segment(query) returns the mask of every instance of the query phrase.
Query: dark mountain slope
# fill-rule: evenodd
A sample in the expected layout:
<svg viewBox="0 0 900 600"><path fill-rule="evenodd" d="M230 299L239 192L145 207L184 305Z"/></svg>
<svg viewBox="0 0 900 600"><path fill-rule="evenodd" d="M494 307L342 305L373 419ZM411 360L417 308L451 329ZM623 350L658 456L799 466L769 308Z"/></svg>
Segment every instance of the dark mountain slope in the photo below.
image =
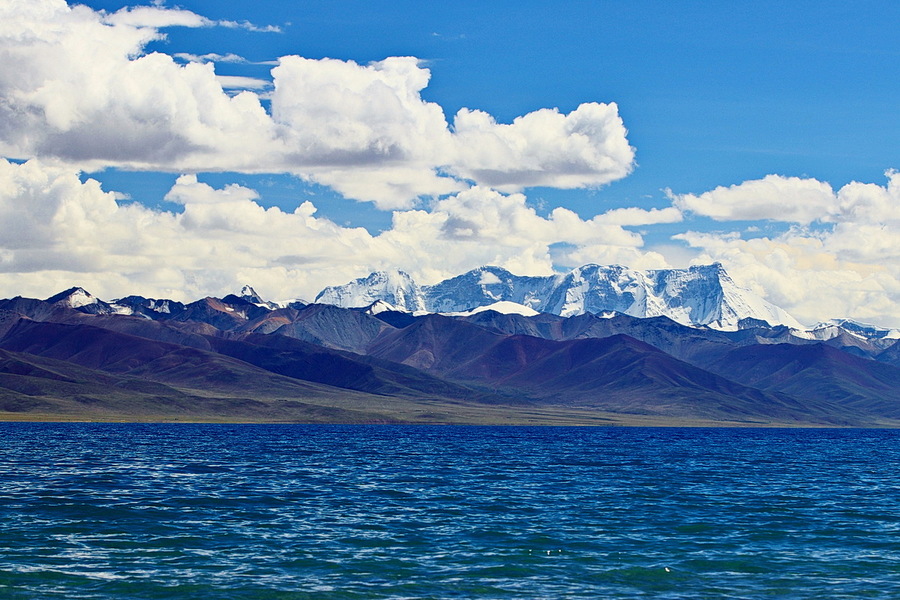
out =
<svg viewBox="0 0 900 600"><path fill-rule="evenodd" d="M208 389L231 393L300 396L327 392L332 395L338 388L371 394L498 401L497 395L478 391L442 380L417 370L385 361L332 350L286 337L256 334L235 335L235 339L209 336L205 338L209 351L125 334L92 326L38 322L22 320L0 340L0 348L68 361L80 366L152 380L192 389ZM169 331L164 325L147 320L146 332L155 333Z"/></svg>
<svg viewBox="0 0 900 600"><path fill-rule="evenodd" d="M760 336L786 334L787 328L761 328L731 332L684 326L667 317L638 318L622 314L608 317L588 313L567 318L544 314L528 317L517 315L504 315L489 310L464 318L469 322L499 333L515 335L528 335L558 341L593 338L603 338L623 334L651 345L675 357L700 366L712 355L716 356L737 346L758 343Z"/></svg>
<svg viewBox="0 0 900 600"><path fill-rule="evenodd" d="M647 344L626 336L557 341L530 336L506 336L462 320L432 315L377 339L370 349L374 355L411 365L455 381L488 385L495 389L511 391L546 402L582 405L619 412L736 419L818 420L825 422L859 422L860 416L853 410L839 410L825 402L811 400L801 403L784 395L767 393L733 382L677 359Z"/></svg>
<svg viewBox="0 0 900 600"><path fill-rule="evenodd" d="M245 305L236 307L228 304L219 299L208 297L185 306L184 310L175 315L172 320L184 322L198 322L211 325L218 329L225 331L235 329L243 325L250 319L259 316L256 305L247 306ZM247 314L252 313L252 317Z"/></svg>
<svg viewBox="0 0 900 600"><path fill-rule="evenodd" d="M387 331L370 345L368 351L370 355L435 373L444 373L481 355L484 351L500 341L506 336L464 321L445 316L433 314L424 316L402 329Z"/></svg>
<svg viewBox="0 0 900 600"><path fill-rule="evenodd" d="M774 345L758 345L735 349L709 365L710 369L752 386L786 393L798 398L824 400L876 415L894 418L900 417L900 369L891 365L855 356L824 344L799 345L778 344Z"/></svg>
<svg viewBox="0 0 900 600"><path fill-rule="evenodd" d="M227 338L210 339L214 351L289 377L378 394L428 398L437 397L493 402L512 401L516 398L465 386L443 380L420 370L387 360L324 348L304 341L277 335L246 334Z"/></svg>
<svg viewBox="0 0 900 600"><path fill-rule="evenodd" d="M67 362L27 354L0 350L0 418L13 419L168 421L179 420L198 421L236 420L290 422L390 422L390 416L374 412L343 408L320 403L330 398L326 391L315 394L305 393L299 385L286 379L280 395L247 397L239 394L194 393L153 381L89 369ZM366 396L360 396L355 405L365 406ZM352 392L341 391L341 396L353 395Z"/></svg>
<svg viewBox="0 0 900 600"><path fill-rule="evenodd" d="M900 340L899 340L877 355L877 360L900 368Z"/></svg>
<svg viewBox="0 0 900 600"><path fill-rule="evenodd" d="M751 420L761 418L804 421L811 420L839 423L858 422L860 415L851 415L826 402L812 400L800 402L784 394L767 393L729 380L678 360L649 345L627 336L619 335L601 339L595 338L558 342L525 336L512 336L491 347L480 357L445 373L448 378L462 381L474 380L512 388L549 401L571 403L621 412Z"/></svg>
<svg viewBox="0 0 900 600"><path fill-rule="evenodd" d="M233 402L233 411L272 411L248 398L307 400L342 398L332 405L364 407L346 418L360 420L368 401L379 404L382 419L403 402L410 414L430 411L429 406L479 406L478 410L543 408L737 421L869 424L874 419L900 419L900 345L867 345L847 333L824 342L794 338L788 329L744 322L745 329L729 332L687 327L669 319L585 314L569 318L544 314L528 317L486 311L466 317L380 313L313 305L274 309L235 295L177 306L175 311L144 316L113 314L121 308L98 303L82 311L85 292L68 290L55 304L24 298L0 301L0 346L8 356L0 358L0 397L28 411L53 408L78 413L78 398L95 400L81 404L116 412L131 398L146 413L156 397L162 410L190 413L213 396ZM165 301L133 301L150 311ZM64 369L81 369L80 379L71 379ZM864 358L876 352L881 363ZM358 399L346 405L344 397Z"/></svg>
<svg viewBox="0 0 900 600"><path fill-rule="evenodd" d="M210 345L208 339L208 335L221 335L220 330L206 324L191 322L152 320L138 316L110 315L92 317L89 321L81 318L52 321L70 324L87 325L150 340L205 350L210 350Z"/></svg>
<svg viewBox="0 0 900 600"><path fill-rule="evenodd" d="M273 333L309 342L329 348L360 353L383 331L394 328L385 322L363 312L340 308L332 305L312 304L299 309L280 309L266 314L240 327L235 331L265 334Z"/></svg>

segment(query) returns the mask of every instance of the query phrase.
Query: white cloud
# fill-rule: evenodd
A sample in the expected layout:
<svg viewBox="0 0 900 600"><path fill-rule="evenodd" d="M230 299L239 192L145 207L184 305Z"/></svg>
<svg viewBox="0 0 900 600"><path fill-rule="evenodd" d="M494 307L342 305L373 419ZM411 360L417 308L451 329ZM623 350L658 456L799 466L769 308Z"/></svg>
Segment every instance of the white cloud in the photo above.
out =
<svg viewBox="0 0 900 600"><path fill-rule="evenodd" d="M684 219L680 209L673 207L669 207L662 209L651 209L647 210L634 207L628 207L626 208L614 209L604 213L600 219L603 223L625 226L640 226L656 224L673 223L680 222Z"/></svg>
<svg viewBox="0 0 900 600"><path fill-rule="evenodd" d="M240 59L234 55L175 55L144 53L147 43L161 38L160 28L173 26L202 27L221 25L260 29L245 23L215 22L187 10L148 6L124 9L111 14L57 0L7 0L0 9L0 155L20 158L41 157L61 160L88 171L109 167L176 172L228 171L251 172L288 172L332 187L351 198L374 201L386 209L412 206L420 196L441 196L468 186L450 175L510 191L529 186L595 187L625 176L633 166L633 154L615 104L586 103L567 115L549 109L532 112L506 125L479 111L460 111L451 130L441 107L421 97L431 75L414 57L394 57L364 65L348 61L284 56L272 71L271 113L264 107L263 96L253 91L265 86L261 79L216 76L214 62ZM244 89L233 97L225 89Z"/></svg>
<svg viewBox="0 0 900 600"><path fill-rule="evenodd" d="M238 22L229 20L214 21L188 10L177 8L168 8L154 2L154 6L146 6L126 7L104 17L103 22L112 25L124 25L134 27L144 27L157 29L171 27L189 27L193 28L218 26L234 29L243 29L254 32L275 33L281 33L281 28L273 25L259 26L246 20Z"/></svg>
<svg viewBox="0 0 900 600"><path fill-rule="evenodd" d="M0 152L9 157L49 156L93 169L111 165L141 169L161 167L183 171L258 160L258 150L274 139L274 128L256 96L248 92L229 97L216 80L213 65L191 64L179 66L168 56L156 53L141 56L143 45L159 36L153 28L105 24L103 15L80 5L70 8L63 3L47 1L0 6L0 99Z"/></svg>
<svg viewBox="0 0 900 600"><path fill-rule="evenodd" d="M685 194L678 195L667 192L677 208L720 221L739 220L768 220L794 222L804 224L817 220L825 220L839 210L831 185L812 179L769 175L762 179L750 181L728 187L719 187L699 195Z"/></svg>
<svg viewBox="0 0 900 600"><path fill-rule="evenodd" d="M224 27L242 29L254 32L275 33L279 33L283 30L278 26L273 25L259 26L245 20L239 22L226 20L216 21L216 24Z"/></svg>
<svg viewBox="0 0 900 600"><path fill-rule="evenodd" d="M293 173L335 188L347 196L374 200L383 208L407 207L418 195L439 195L462 189L458 182L437 176L435 169L452 150L453 141L440 106L423 100L420 95L431 75L413 57L394 57L365 66L333 59L314 60L296 56L285 56L272 71L275 88L272 97L273 118L279 123L287 150L285 160Z"/></svg>
<svg viewBox="0 0 900 600"><path fill-rule="evenodd" d="M384 165L376 167L361 166L348 168L320 167L312 167L302 170L292 169L294 173L305 180L331 187L347 198L371 200L381 210L405 209L412 207L419 196L438 197L467 189L467 185L452 178L440 176L431 169L423 166L410 166L402 165Z"/></svg>
<svg viewBox="0 0 900 600"><path fill-rule="evenodd" d="M848 184L840 189L837 196L839 211L834 220L854 222L881 223L885 222L895 224L900 220L900 173L890 169L885 174L888 179L887 187L856 182Z"/></svg>
<svg viewBox="0 0 900 600"><path fill-rule="evenodd" d="M216 53L209 53L201 55L186 53L176 53L172 56L187 62L209 62L244 63L248 62L245 58L235 54L229 53L224 55Z"/></svg>
<svg viewBox="0 0 900 600"><path fill-rule="evenodd" d="M216 79L223 89L264 89L273 85L269 81L261 79L243 76L231 76L217 75Z"/></svg>
<svg viewBox="0 0 900 600"><path fill-rule="evenodd" d="M517 191L530 186L547 186L561 188L596 187L624 177L632 171L635 151L627 142L627 134L616 104L585 103L566 116L555 109L542 109L517 118L510 124L499 124L489 115L481 111L462 109L456 115L454 125L459 155L452 169L460 175L503 191Z"/></svg>
<svg viewBox="0 0 900 600"><path fill-rule="evenodd" d="M167 8L156 6L137 6L135 7L126 7L104 17L103 22L115 26L144 27L156 29L175 26L186 27L208 27L214 25L213 21L187 10Z"/></svg>
<svg viewBox="0 0 900 600"><path fill-rule="evenodd" d="M391 228L376 236L361 228L342 227L317 215L315 205L304 201L293 213L260 206L257 191L234 184L215 189L192 174L180 176L164 199L184 206L180 213L154 211L135 203L120 205L114 192L105 191L93 180L82 181L71 167L36 161L18 164L0 160L0 289L43 298L74 284L82 285L105 299L132 293L190 300L209 294L226 294L249 282L269 298L313 297L323 286L345 282L377 269L401 268L426 284L484 265L498 265L520 274L550 274L554 267L570 267L588 263L621 264L644 269L669 267L672 255L645 248L642 236L624 228L638 224L678 221L679 211L612 210L587 220L562 207L543 217L527 204L525 196L475 187L433 202L424 208L394 211ZM900 204L900 176L890 172L887 186L852 183L835 193L845 211L832 216L836 221L813 229L797 226L778 236L742 239L740 234L689 232L676 236L695 252L694 263L722 262L734 278L808 323L841 315L893 326L900 322L900 221L895 210ZM889 209L882 218L877 207Z"/></svg>
<svg viewBox="0 0 900 600"><path fill-rule="evenodd" d="M234 184L227 185L224 189L218 190L207 184L198 182L197 176L192 174L180 176L164 198L167 201L184 205L193 204L220 204L243 203L256 200L260 197L255 190Z"/></svg>
<svg viewBox="0 0 900 600"><path fill-rule="evenodd" d="M701 252L695 262L702 263L716 260L722 262L733 276L807 323L828 318L845 316L895 326L900 322L900 175L889 170L887 186L852 182L828 197L806 204L805 209L791 208L791 200L797 197L793 190L773 185L753 197L760 206L785 205L781 220L820 221L818 228L794 227L781 235L744 240L736 233L716 234L691 231L675 236ZM803 189L831 190L828 184L804 179ZM814 203L824 208L817 216L808 211Z"/></svg>
<svg viewBox="0 0 900 600"><path fill-rule="evenodd" d="M134 293L189 301L210 294L226 294L249 282L269 298L311 297L326 285L343 283L377 269L402 268L426 284L486 264L500 265L520 274L547 274L552 272L551 246L562 243L583 262L630 262L641 255L641 237L601 221L603 217L587 221L562 208L547 217L538 216L521 194L506 195L484 188L473 188L434 203L429 209L395 211L392 228L375 237L362 228L342 227L316 215L315 205L305 201L293 212L259 206L257 191L235 184L216 189L190 174L180 176L164 199L184 205L181 213L153 211L137 203L118 205L116 193L104 191L94 179L82 182L72 168L33 160L21 165L0 160L0 287L13 294L45 297L72 285L82 285L103 299Z"/></svg>

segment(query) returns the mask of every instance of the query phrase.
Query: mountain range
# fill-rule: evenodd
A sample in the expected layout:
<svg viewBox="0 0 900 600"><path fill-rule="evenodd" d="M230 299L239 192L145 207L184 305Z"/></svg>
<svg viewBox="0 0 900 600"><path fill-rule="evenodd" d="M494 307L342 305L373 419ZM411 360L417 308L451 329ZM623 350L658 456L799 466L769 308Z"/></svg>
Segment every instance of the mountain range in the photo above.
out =
<svg viewBox="0 0 900 600"><path fill-rule="evenodd" d="M666 316L682 324L707 326L720 329L737 329L743 319L755 319L771 324L782 324L797 328L803 327L790 314L748 290L738 287L719 263L682 269L641 271L619 266L586 265L561 274L544 277L521 277L499 267L483 267L430 286L419 286L404 271L378 272L344 285L325 288L316 298L316 302L346 307L363 307L380 300L400 311L449 313L466 311L500 302L519 304L532 311L569 317L589 313L616 312L638 317Z"/></svg>
<svg viewBox="0 0 900 600"><path fill-rule="evenodd" d="M736 285L720 265L648 272L590 265L553 277L518 277L496 267L484 267L431 286L420 286L402 272L383 272L320 292L313 304L265 302L249 285L236 294L186 303L132 296L104 302L77 286L43 300L18 297L0 301L0 417L10 419L174 420L297 422L342 422L672 424L891 426L900 424L900 332L839 319L805 329L785 312Z"/></svg>

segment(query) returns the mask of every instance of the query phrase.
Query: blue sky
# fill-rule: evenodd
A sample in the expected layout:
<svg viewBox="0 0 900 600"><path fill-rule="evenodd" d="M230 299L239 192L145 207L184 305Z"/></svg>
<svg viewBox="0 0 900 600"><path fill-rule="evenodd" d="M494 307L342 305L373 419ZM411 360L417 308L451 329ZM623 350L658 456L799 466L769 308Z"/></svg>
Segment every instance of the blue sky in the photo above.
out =
<svg viewBox="0 0 900 600"><path fill-rule="evenodd" d="M900 20L900 6L895 3L783 2L723 3L715 2L577 2L562 6L545 2L325 2L301 7L276 1L255 3L193 2L177 4L210 18L240 20L281 27L279 34L209 29L169 28L167 41L150 46L164 52L235 53L253 61L272 61L285 54L353 60L363 64L390 56L415 56L425 61L433 76L422 96L441 105L449 116L464 107L485 110L504 123L530 111L552 106L568 113L584 101L617 102L639 165L632 174L594 194L577 191L552 196L587 217L597 212L598 205L667 204L662 188L694 193L775 173L819 178L839 187L853 180L880 181L885 170L900 164L899 80L889 70L900 54L896 25ZM220 63L219 73L267 77L271 66ZM126 5L120 2L88 2L89 6L114 11Z"/></svg>
<svg viewBox="0 0 900 600"><path fill-rule="evenodd" d="M44 14L13 0L7 9L0 50L34 59L0 77L0 96L13 108L0 113L0 151L9 162L5 200L21 225L55 214L54 231L20 229L0 246L9 293L46 294L78 282L108 297L128 293L193 296L229 292L247 280L272 299L313 295L317 289L384 268L403 268L425 283L490 261L520 273L544 274L586 262L621 262L637 268L677 267L719 260L737 281L807 321L846 316L884 324L900 325L900 180L892 172L900 167L900 78L893 76L900 53L900 5L895 2L489 2L330 2L316 3L192 1L154 5L153 12L123 11L124 2L88 2L81 13L59 1L43 0ZM504 125L548 109L588 124L594 146L589 160L568 123L536 119L518 128L508 159L480 171L494 156L487 141ZM280 128L288 123L300 141L282 154L252 137L271 120L218 105L241 90L220 76L244 77L245 90ZM415 57L415 63L394 63L398 98L345 101L342 91L370 79L388 57ZM353 146L360 122L384 123L377 157ZM273 67L286 55L312 59L281 69L281 97L272 94ZM193 68L206 62L225 87L214 97ZM89 22L118 43L91 46L79 28ZM483 116L464 137L457 113L469 109ZM220 133L227 142L206 153L193 150ZM65 72L51 68L53 47L71 63ZM78 202L82 220L80 224L61 217ZM155 52L162 58L153 69L136 67ZM175 130L193 128L195 118L206 128L194 137ZM48 45L34 44L16 33L25 29ZM173 147L167 158L139 149ZM117 232L105 246L96 240L100 231ZM47 180L60 181L56 195L47 196ZM303 94L323 98L321 106L302 102ZM532 161L527 174L519 173L515 161ZM68 74L81 70L86 92ZM423 132L407 139L402 126ZM427 86L415 87L427 69Z"/></svg>

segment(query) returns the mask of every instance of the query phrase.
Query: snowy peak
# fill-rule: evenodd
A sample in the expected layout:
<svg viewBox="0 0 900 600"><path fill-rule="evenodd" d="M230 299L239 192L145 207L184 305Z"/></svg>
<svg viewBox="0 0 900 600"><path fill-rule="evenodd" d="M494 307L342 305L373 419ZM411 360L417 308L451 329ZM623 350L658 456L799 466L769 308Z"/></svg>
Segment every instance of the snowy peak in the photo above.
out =
<svg viewBox="0 0 900 600"><path fill-rule="evenodd" d="M69 308L77 308L98 303L100 301L81 287L72 287L51 297L46 299L45 302Z"/></svg>
<svg viewBox="0 0 900 600"><path fill-rule="evenodd" d="M869 339L876 339L895 340L900 339L900 330L896 329L886 328L860 322L849 319L832 319L830 323L856 335Z"/></svg>
<svg viewBox="0 0 900 600"><path fill-rule="evenodd" d="M132 314L132 310L126 306L122 306L105 302L95 297L81 287L73 287L48 298L44 301L58 307L73 309L83 313L97 315L120 314Z"/></svg>
<svg viewBox="0 0 900 600"><path fill-rule="evenodd" d="M794 336L799 338L820 341L832 340L847 335L863 340L878 342L885 346L891 344L900 339L900 330L896 329L886 328L864 323L849 319L832 319L817 324L811 328L798 330L791 332Z"/></svg>
<svg viewBox="0 0 900 600"><path fill-rule="evenodd" d="M739 287L718 262L710 265L695 266L685 269L649 271L648 275L653 282L653 291L661 306L666 307L659 313L684 324L699 324L722 330L736 330L742 327L741 322L762 321L770 325L783 325L799 328L801 324L784 310L770 303L746 288Z"/></svg>
<svg viewBox="0 0 900 600"><path fill-rule="evenodd" d="M163 318L173 316L184 310L184 304L182 303L167 299L156 299L135 295L131 295L119 299L113 300L111 305L117 314L128 314L141 315L153 319L163 317Z"/></svg>
<svg viewBox="0 0 900 600"><path fill-rule="evenodd" d="M368 306L380 299L401 310L446 313L463 313L504 302L523 306L535 311L568 317L588 313L599 314L613 311L637 317L665 316L685 325L709 327L724 330L738 330L744 324L763 321L771 325L801 326L791 315L749 291L736 285L720 263L680 269L640 271L618 265L584 265L563 274L544 277L520 277L498 267L482 267L431 286L417 286L407 274L400 272L378 272L345 285L325 288L316 301L346 307Z"/></svg>
<svg viewBox="0 0 900 600"><path fill-rule="evenodd" d="M246 300L256 303L262 301L258 294L252 287L248 285L244 285L240 291L239 296Z"/></svg>
<svg viewBox="0 0 900 600"><path fill-rule="evenodd" d="M594 264L590 264L574 269L566 274L554 285L544 311L563 316L574 316L587 313L594 313L612 310L626 314L646 316L658 316L652 309L648 313L646 289L648 285L646 277L642 272L631 270L619 265L602 266Z"/></svg>
<svg viewBox="0 0 900 600"><path fill-rule="evenodd" d="M364 278L357 279L343 286L333 286L327 287L317 295L315 302L340 306L346 308L357 308L370 306L378 300L382 300L399 310L410 312L426 310L424 297L422 291L409 275L401 271L377 271Z"/></svg>
<svg viewBox="0 0 900 600"><path fill-rule="evenodd" d="M239 298L255 305L273 310L280 308L278 304L264 300L258 294L250 285L244 285L241 289L239 294L235 295Z"/></svg>
<svg viewBox="0 0 900 600"><path fill-rule="evenodd" d="M426 297L426 308L429 312L452 313L463 313L479 307L507 300L515 301L517 277L504 269L497 267L482 267L431 286L424 287L423 291Z"/></svg>

